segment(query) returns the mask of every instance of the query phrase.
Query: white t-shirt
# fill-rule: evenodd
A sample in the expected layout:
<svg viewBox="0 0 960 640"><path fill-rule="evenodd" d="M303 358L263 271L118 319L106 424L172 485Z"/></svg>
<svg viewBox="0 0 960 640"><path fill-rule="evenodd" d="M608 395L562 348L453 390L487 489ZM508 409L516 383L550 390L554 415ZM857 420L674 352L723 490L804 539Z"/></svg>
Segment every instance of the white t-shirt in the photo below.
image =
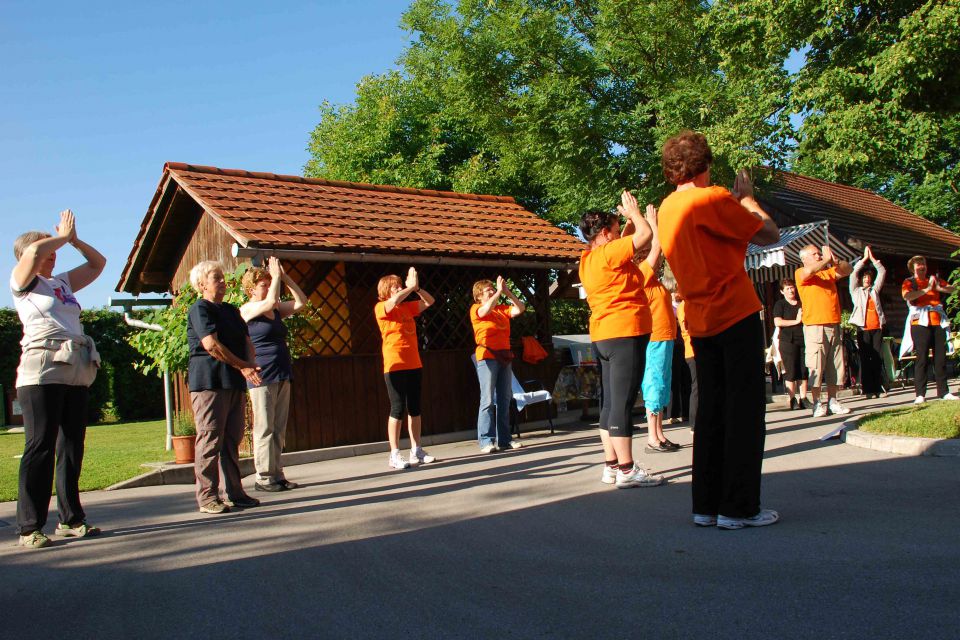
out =
<svg viewBox="0 0 960 640"><path fill-rule="evenodd" d="M75 335L82 335L83 331L80 319L81 307L70 287L68 273L60 273L49 279L38 274L24 290L19 290L11 274L10 286L13 294L14 304L24 328L24 338L22 344L26 344L39 337L58 332L64 332Z"/></svg>

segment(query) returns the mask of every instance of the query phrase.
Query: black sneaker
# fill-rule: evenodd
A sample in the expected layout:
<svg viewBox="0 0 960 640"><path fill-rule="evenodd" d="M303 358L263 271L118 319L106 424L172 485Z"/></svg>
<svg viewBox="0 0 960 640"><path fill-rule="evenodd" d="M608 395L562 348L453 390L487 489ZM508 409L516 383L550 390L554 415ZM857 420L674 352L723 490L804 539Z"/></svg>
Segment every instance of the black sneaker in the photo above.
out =
<svg viewBox="0 0 960 640"><path fill-rule="evenodd" d="M227 507L234 508L252 508L260 505L260 501L258 499L245 495L235 499L228 498L222 501Z"/></svg>
<svg viewBox="0 0 960 640"><path fill-rule="evenodd" d="M281 486L283 490L290 490L298 488L300 485L297 483L289 481L285 479L281 479L276 483Z"/></svg>
<svg viewBox="0 0 960 640"><path fill-rule="evenodd" d="M656 445L651 445L648 443L643 450L647 453L657 453L670 452L674 450L669 448L663 443L661 442Z"/></svg>
<svg viewBox="0 0 960 640"><path fill-rule="evenodd" d="M280 483L264 483L256 482L254 486L255 491L272 492L279 492L285 490L285 487Z"/></svg>
<svg viewBox="0 0 960 640"><path fill-rule="evenodd" d="M673 442L665 439L664 441L661 441L660 445L672 451L676 451L682 448L680 445Z"/></svg>
<svg viewBox="0 0 960 640"><path fill-rule="evenodd" d="M795 407L799 410L806 410L810 409L810 405L809 404L804 398L800 398L797 402L797 407Z"/></svg>
<svg viewBox="0 0 960 640"><path fill-rule="evenodd" d="M789 410L796 410L798 407L798 402L796 398L794 397L790 397L789 404Z"/></svg>

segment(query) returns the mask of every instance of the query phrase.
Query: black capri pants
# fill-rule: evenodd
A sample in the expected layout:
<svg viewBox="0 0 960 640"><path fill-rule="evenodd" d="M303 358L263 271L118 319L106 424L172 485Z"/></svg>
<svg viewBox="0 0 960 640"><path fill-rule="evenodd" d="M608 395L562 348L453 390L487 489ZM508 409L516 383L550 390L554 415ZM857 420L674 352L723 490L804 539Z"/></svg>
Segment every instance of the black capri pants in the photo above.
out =
<svg viewBox="0 0 960 640"><path fill-rule="evenodd" d="M601 340L594 343L601 371L601 406L599 427L609 432L610 437L630 437L633 433L632 409L635 402L645 366L646 350L650 334L645 335Z"/></svg>
<svg viewBox="0 0 960 640"><path fill-rule="evenodd" d="M405 410L410 417L419 417L421 413L421 402L422 368L393 371L385 373L384 377L391 406L390 417L398 420L403 418Z"/></svg>

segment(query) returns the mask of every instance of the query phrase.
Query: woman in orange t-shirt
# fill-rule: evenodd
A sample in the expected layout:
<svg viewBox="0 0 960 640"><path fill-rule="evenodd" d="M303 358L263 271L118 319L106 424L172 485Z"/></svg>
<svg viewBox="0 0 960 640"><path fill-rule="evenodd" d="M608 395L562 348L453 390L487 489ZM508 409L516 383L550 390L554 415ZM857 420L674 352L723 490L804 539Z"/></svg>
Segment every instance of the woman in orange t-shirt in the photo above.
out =
<svg viewBox="0 0 960 640"><path fill-rule="evenodd" d="M764 329L758 313L762 307L743 265L748 242L764 245L779 240L779 229L753 197L752 183L744 171L738 175L733 192L710 186L710 169L713 157L704 135L685 130L665 143L663 150L663 168L666 179L677 187L661 204L658 219L661 244L685 301L685 318L693 343L699 386L699 404L694 436L692 485L694 524L732 529L773 524L780 517L774 510L760 509L760 483L765 431Z"/></svg>
<svg viewBox="0 0 960 640"><path fill-rule="evenodd" d="M480 391L480 402L477 425L479 445L483 453L519 448L521 443L511 439L509 420L512 395L512 365L513 353L510 348L510 319L525 312L525 306L507 286L503 277L497 277L496 288L491 280L479 280L472 287L474 302L469 313L476 343L475 359ZM502 296L506 296L511 304L505 305L497 304Z"/></svg>
<svg viewBox="0 0 960 640"><path fill-rule="evenodd" d="M950 392L947 383L945 364L946 350L946 330L949 326L949 320L943 306L944 295L953 293L955 288L937 276L928 274L926 258L918 255L911 258L907 264L908 268L914 275L903 282L901 290L903 299L908 303L909 314L907 327L917 355L915 370L915 404L924 403L927 381L927 370L930 347L934 352L934 372L937 388L937 397L948 400L959 400L958 396Z"/></svg>
<svg viewBox="0 0 960 640"><path fill-rule="evenodd" d="M384 365L384 377L392 409L388 420L388 437L391 449L388 465L395 469L406 469L412 464L431 463L435 458L427 454L420 445L421 423L421 403L422 367L418 347L415 318L434 303L434 298L420 287L416 270L410 266L405 283L398 275L391 275L381 278L377 288L379 301L375 306L375 315L382 337L382 349ZM406 411L408 418L408 428L411 449L408 462L400 455L399 442L403 416ZM419 297L418 301L404 302L414 292Z"/></svg>
<svg viewBox="0 0 960 640"><path fill-rule="evenodd" d="M662 483L662 476L652 476L635 464L632 452L633 419L632 412L645 363L646 348L652 329L652 319L643 286L645 278L633 260L635 250L648 244L652 235L648 222L641 217L636 198L624 190L618 210L635 225L632 235L621 238L619 220L616 215L605 212L586 212L581 218L579 229L590 246L581 254L579 274L591 311L589 334L600 364L601 384L600 436L605 456L605 464L600 481L621 488L655 486Z"/></svg>

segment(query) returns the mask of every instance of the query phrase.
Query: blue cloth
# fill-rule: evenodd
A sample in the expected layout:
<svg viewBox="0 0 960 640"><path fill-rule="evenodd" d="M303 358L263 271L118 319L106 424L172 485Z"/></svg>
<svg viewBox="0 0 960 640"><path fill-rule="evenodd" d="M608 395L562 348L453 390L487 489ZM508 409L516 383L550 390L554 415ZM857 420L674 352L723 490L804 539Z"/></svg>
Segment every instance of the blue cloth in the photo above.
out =
<svg viewBox="0 0 960 640"><path fill-rule="evenodd" d="M274 310L272 319L262 315L253 318L247 323L251 340L254 344L256 355L256 363L261 369L260 373L262 386L277 382L288 381L292 379L292 366L291 357L286 342L287 330L278 312ZM249 383L247 387L254 388Z"/></svg>
<svg viewBox="0 0 960 640"><path fill-rule="evenodd" d="M673 340L648 342L645 367L641 388L645 407L650 413L657 414L667 407L671 398Z"/></svg>
<svg viewBox="0 0 960 640"><path fill-rule="evenodd" d="M238 309L229 303L214 303L202 298L194 303L188 312L187 335L190 356L188 372L189 391L198 391L228 389L246 390L247 386L244 376L235 368L212 357L202 345L202 338L215 333L217 340L235 356L242 360L246 360L248 329Z"/></svg>
<svg viewBox="0 0 960 640"><path fill-rule="evenodd" d="M502 363L494 359L485 359L475 363L480 386L480 403L477 426L480 448L493 444L503 448L507 447L511 440L509 421L512 392L512 364Z"/></svg>

